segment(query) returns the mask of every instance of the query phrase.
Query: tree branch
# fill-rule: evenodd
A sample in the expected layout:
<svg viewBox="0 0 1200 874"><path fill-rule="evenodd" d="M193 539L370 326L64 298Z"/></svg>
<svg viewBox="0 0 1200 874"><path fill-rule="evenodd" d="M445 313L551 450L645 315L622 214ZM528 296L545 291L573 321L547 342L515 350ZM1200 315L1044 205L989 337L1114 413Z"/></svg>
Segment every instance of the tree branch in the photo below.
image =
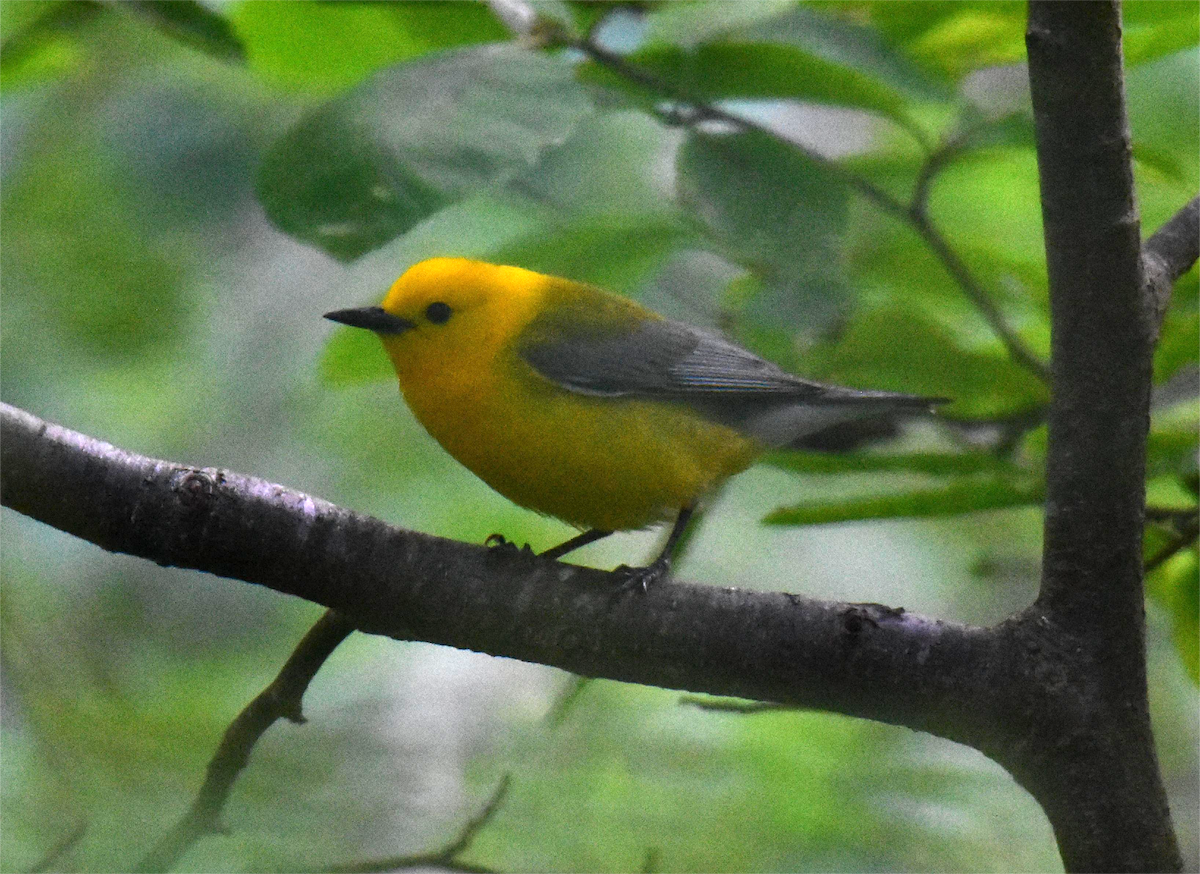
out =
<svg viewBox="0 0 1200 874"><path fill-rule="evenodd" d="M235 780L248 762L251 751L258 740L276 720L285 718L295 723L304 723L301 707L302 698L313 677L336 648L354 629L353 625L331 609L326 612L301 640L274 680L240 712L227 729L208 767L205 781L188 812L137 865L137 871L168 871L199 838L223 830L219 819Z"/></svg>
<svg viewBox="0 0 1200 874"><path fill-rule="evenodd" d="M1200 257L1200 197L1192 199L1146 241L1142 250L1142 267L1145 292L1153 309L1155 321L1155 337L1168 308L1173 285Z"/></svg>
<svg viewBox="0 0 1200 874"><path fill-rule="evenodd" d="M925 730L973 745L1003 758L1021 742L1004 714L1015 712L1014 698L1029 694L1012 681L1008 625L988 630L933 620L883 606L827 602L791 595L665 582L649 591L613 599L613 578L603 572L519 554L515 556L398 529L284 487L223 470L197 469L133 454L0 404L0 497L5 505L113 551L256 583L326 605L366 632L465 648L559 667L583 675L837 711Z"/></svg>
<svg viewBox="0 0 1200 874"><path fill-rule="evenodd" d="M1155 315L1143 290L1138 215L1133 193L1130 141L1124 103L1120 42L1120 15L1117 3L1034 2L1030 2L1027 41L1051 299L1053 400L1050 408L1043 576L1039 599L1030 611L1063 645L1077 649L1063 681L1081 686L1081 720L1033 758L1034 772L1020 777L1047 810L1068 870L1178 870L1181 865L1154 750L1147 705L1142 576L1144 485Z"/></svg>

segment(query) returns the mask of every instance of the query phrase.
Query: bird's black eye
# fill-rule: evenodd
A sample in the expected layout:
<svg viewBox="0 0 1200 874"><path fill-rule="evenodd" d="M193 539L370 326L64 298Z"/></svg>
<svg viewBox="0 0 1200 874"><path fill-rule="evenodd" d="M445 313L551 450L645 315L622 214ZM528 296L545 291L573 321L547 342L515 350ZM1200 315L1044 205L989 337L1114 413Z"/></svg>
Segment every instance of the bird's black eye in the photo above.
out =
<svg viewBox="0 0 1200 874"><path fill-rule="evenodd" d="M432 324L444 324L450 318L452 311L449 305L443 302L435 302L428 305L425 312L426 317Z"/></svg>

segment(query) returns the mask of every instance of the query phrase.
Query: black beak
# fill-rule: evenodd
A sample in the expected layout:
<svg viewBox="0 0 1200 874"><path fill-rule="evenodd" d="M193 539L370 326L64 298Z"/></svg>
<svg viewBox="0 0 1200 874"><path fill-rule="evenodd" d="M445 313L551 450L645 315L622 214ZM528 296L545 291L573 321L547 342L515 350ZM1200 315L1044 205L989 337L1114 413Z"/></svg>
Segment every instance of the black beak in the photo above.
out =
<svg viewBox="0 0 1200 874"><path fill-rule="evenodd" d="M415 327L413 322L386 312L380 307L374 306L334 311L324 314L324 318L353 327L366 329L376 333L396 335Z"/></svg>

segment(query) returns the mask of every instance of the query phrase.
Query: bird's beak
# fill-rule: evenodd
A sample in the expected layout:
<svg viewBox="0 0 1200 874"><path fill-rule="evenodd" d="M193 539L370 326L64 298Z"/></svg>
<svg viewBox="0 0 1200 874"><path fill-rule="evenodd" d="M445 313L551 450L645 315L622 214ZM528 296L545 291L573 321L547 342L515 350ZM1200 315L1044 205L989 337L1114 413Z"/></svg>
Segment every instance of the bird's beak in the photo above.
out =
<svg viewBox="0 0 1200 874"><path fill-rule="evenodd" d="M366 329L382 335L398 335L416 326L414 323L406 319L389 313L377 306L339 310L324 314L324 318L353 327Z"/></svg>

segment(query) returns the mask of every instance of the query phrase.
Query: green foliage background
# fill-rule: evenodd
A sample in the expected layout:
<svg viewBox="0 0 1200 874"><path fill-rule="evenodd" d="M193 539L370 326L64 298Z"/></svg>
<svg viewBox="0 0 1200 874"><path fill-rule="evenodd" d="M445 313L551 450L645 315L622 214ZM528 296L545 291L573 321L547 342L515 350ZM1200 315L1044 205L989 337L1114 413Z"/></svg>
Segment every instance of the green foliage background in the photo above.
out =
<svg viewBox="0 0 1200 874"><path fill-rule="evenodd" d="M31 412L144 454L253 473L413 528L477 542L496 530L544 548L572 532L508 504L443 455L403 408L374 339L331 329L321 312L375 301L407 265L436 253L483 257L606 285L675 317L719 327L798 373L848 384L950 396L949 419L1003 419L1045 404L1045 386L1016 363L910 225L867 200L835 170L763 133L678 125L678 99L714 101L800 141L905 202L938 143L962 141L930 188L929 213L1028 346L1045 358L1049 338L1033 133L1022 76L1024 4L993 2L843 2L539 4L540 13L621 52L672 88L656 94L571 51L538 50L514 42L486 6L460 3L0 4L0 276L3 292L0 397ZM203 839L182 862L187 871L317 867L427 849L446 841L508 772L512 791L466 857L503 870L1046 870L1060 867L1045 817L1000 768L969 749L901 729L820 713L719 714L684 705L673 691L574 680L553 669L357 635L336 653L309 691L306 726L276 725L259 746L226 811L230 834ZM125 870L185 809L227 722L270 678L320 610L246 585L107 554L5 510L2 525L3 795L0 869L28 870L76 829L86 829L55 868ZM1044 430L1033 429L1004 454L965 446L962 432L929 424L895 445L838 456L781 453L731 483L707 515L678 571L681 578L886 603L961 621L989 623L1028 603L1036 591ZM1151 232L1200 188L1198 17L1194 2L1138 2L1125 6L1127 83L1143 229ZM1192 868L1197 867L1197 556L1193 545L1150 575L1151 705L1177 826ZM1177 286L1154 371L1163 398L1153 417L1150 503L1173 510L1196 506L1197 279L1194 268ZM655 535L642 532L593 546L576 560L607 566L649 553ZM1170 536L1156 527L1146 538L1152 556Z"/></svg>

